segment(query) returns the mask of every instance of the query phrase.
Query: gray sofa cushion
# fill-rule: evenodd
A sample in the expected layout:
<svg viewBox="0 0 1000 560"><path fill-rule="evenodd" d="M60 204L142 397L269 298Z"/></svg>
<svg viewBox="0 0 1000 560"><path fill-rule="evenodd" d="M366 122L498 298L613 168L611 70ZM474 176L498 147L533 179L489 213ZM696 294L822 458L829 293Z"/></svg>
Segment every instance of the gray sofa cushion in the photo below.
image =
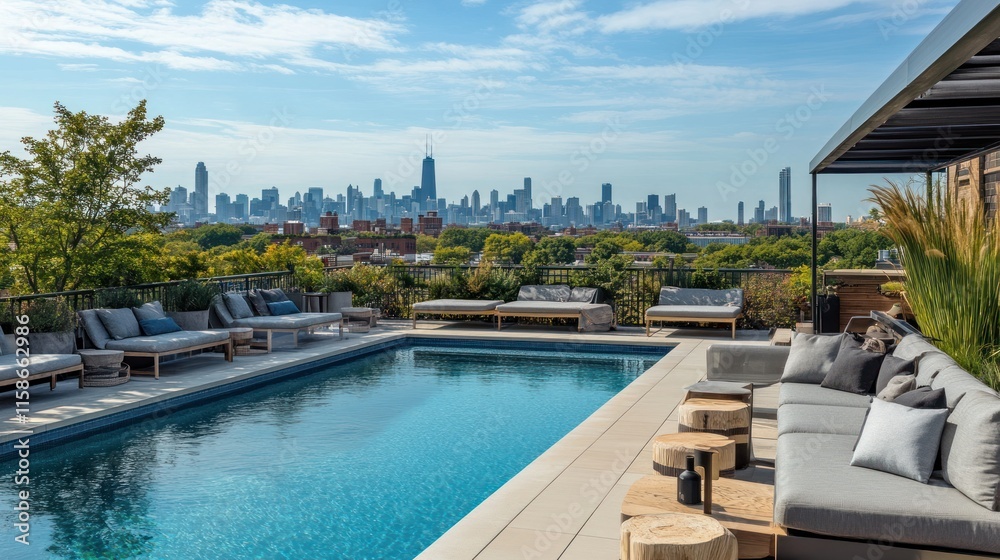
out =
<svg viewBox="0 0 1000 560"><path fill-rule="evenodd" d="M415 311L430 312L447 312L451 311L464 312L489 312L495 310L496 306L505 303L501 300L479 300L457 299L439 299L414 303L412 307Z"/></svg>
<svg viewBox="0 0 1000 560"><path fill-rule="evenodd" d="M79 317L87 338L94 347L98 349L104 349L107 342L112 338L97 315L97 310L83 310L78 312Z"/></svg>
<svg viewBox="0 0 1000 560"><path fill-rule="evenodd" d="M254 312L258 315L265 316L270 315L270 311L267 305L268 303L263 297L259 291L255 290L250 290L246 297Z"/></svg>
<svg viewBox="0 0 1000 560"><path fill-rule="evenodd" d="M96 314L112 339L116 340L120 340L142 335L141 330L133 312L129 309L123 308L121 309L100 309L96 310Z"/></svg>
<svg viewBox="0 0 1000 560"><path fill-rule="evenodd" d="M246 318L254 316L253 312L243 295L238 293L230 293L222 295L229 312L234 319Z"/></svg>
<svg viewBox="0 0 1000 560"><path fill-rule="evenodd" d="M824 388L816 384L804 383L782 383L779 392L779 407L788 404L808 404L853 407L867 409L871 399L865 395L860 395Z"/></svg>
<svg viewBox="0 0 1000 560"><path fill-rule="evenodd" d="M537 301L560 302L565 302L569 301L571 294L571 288L567 285L525 285L520 287L516 301Z"/></svg>
<svg viewBox="0 0 1000 560"><path fill-rule="evenodd" d="M932 389L929 387L919 387L896 397L893 401L897 404L914 408L931 408L936 409L947 408L947 403L943 389Z"/></svg>
<svg viewBox="0 0 1000 560"><path fill-rule="evenodd" d="M0 327L0 355L15 355L16 351L15 342L10 339L3 331L2 327Z"/></svg>
<svg viewBox="0 0 1000 560"><path fill-rule="evenodd" d="M927 409L913 408L876 399L872 403L850 464L896 474L924 483L928 482L937 456L943 428L948 415L948 409Z"/></svg>
<svg viewBox="0 0 1000 560"><path fill-rule="evenodd" d="M947 420L941 442L942 469L945 480L971 499L986 508L997 511L1000 507L1000 399L994 394L973 390L963 396Z"/></svg>
<svg viewBox="0 0 1000 560"><path fill-rule="evenodd" d="M132 311L138 321L163 318L166 316L162 307L159 301L155 301L146 303L139 307L133 307Z"/></svg>
<svg viewBox="0 0 1000 560"><path fill-rule="evenodd" d="M860 434L867 408L809 404L787 404L781 406L778 416L778 432L779 436L786 433L804 433L850 435L856 436Z"/></svg>
<svg viewBox="0 0 1000 560"><path fill-rule="evenodd" d="M880 353L867 351L849 342L842 345L829 371L822 381L821 386L828 388L859 394L869 394L874 387L885 355ZM845 341L852 340L845 337Z"/></svg>
<svg viewBox="0 0 1000 560"><path fill-rule="evenodd" d="M739 317L742 312L741 307L725 306L670 305L659 305L646 309L646 315L650 317L663 317L668 318L673 317L699 319L697 318L716 319L726 319Z"/></svg>
<svg viewBox="0 0 1000 560"><path fill-rule="evenodd" d="M33 375L63 369L81 364L81 357L77 354L33 354L30 359L27 368L29 375ZM17 357L13 354L0 356L0 381L10 380L18 378L17 372L23 368L17 364Z"/></svg>
<svg viewBox="0 0 1000 560"><path fill-rule="evenodd" d="M600 291L598 288L584 287L573 287L568 301L573 302L592 303L596 303Z"/></svg>
<svg viewBox="0 0 1000 560"><path fill-rule="evenodd" d="M912 334L904 336L893 350L892 354L898 358L909 360L913 360L927 352L939 350L923 336L918 334Z"/></svg>
<svg viewBox="0 0 1000 560"><path fill-rule="evenodd" d="M298 313L289 315L273 316L262 316L234 319L232 326L237 327L248 327L262 330L273 329L301 329L338 321L343 317L340 313Z"/></svg>
<svg viewBox="0 0 1000 560"><path fill-rule="evenodd" d="M934 478L926 485L895 475L848 465L856 436L790 433L778 437L776 459L774 517L776 524L818 534L885 542L890 534L893 542L1000 553L1000 515L976 505L960 492L942 480Z"/></svg>
<svg viewBox="0 0 1000 560"><path fill-rule="evenodd" d="M279 288L274 288L276 289L260 290L259 289L259 293L266 303L272 303L281 301L285 301L289 299L287 295Z"/></svg>
<svg viewBox="0 0 1000 560"><path fill-rule="evenodd" d="M925 353L916 359L915 364L915 369L917 385L919 387L931 385L934 378L943 370L947 368L957 366L957 363L948 355L938 350L934 350Z"/></svg>
<svg viewBox="0 0 1000 560"><path fill-rule="evenodd" d="M885 357L880 368L876 383L875 392L877 394L881 393L886 387L891 379L898 375L909 375L915 373L915 364L913 360L906 360L897 357L892 354L885 355Z"/></svg>
<svg viewBox="0 0 1000 560"><path fill-rule="evenodd" d="M843 339L843 335L819 335L795 333L792 338L790 351L781 378L781 382L810 383L819 384L824 380L838 354Z"/></svg>
<svg viewBox="0 0 1000 560"><path fill-rule="evenodd" d="M139 352L166 353L183 350L190 347L214 342L223 343L229 339L229 331L179 331L152 336L144 336L134 337L122 340L112 340L107 343L106 348L112 350L120 350L128 352Z"/></svg>
<svg viewBox="0 0 1000 560"><path fill-rule="evenodd" d="M234 319L228 309L222 296L218 295L213 299L212 306L213 315L210 315L210 320L217 320L220 324L212 326L218 326L224 328L232 328Z"/></svg>
<svg viewBox="0 0 1000 560"><path fill-rule="evenodd" d="M592 304L575 302L539 301L541 300L527 301L519 301L505 303L497 306L495 310L507 313L537 313L544 314L548 313L552 314L565 313L581 313L583 309Z"/></svg>
<svg viewBox="0 0 1000 560"><path fill-rule="evenodd" d="M877 393L877 398L891 402L903 394L912 390L916 387L916 376L912 374L908 375L898 375L889 380L888 384L881 391Z"/></svg>
<svg viewBox="0 0 1000 560"><path fill-rule="evenodd" d="M930 387L934 389L944 389L947 401L948 408L954 409L964 395L970 391L977 390L996 395L994 391L963 369L957 365L943 369L931 380Z"/></svg>
<svg viewBox="0 0 1000 560"><path fill-rule="evenodd" d="M738 288L722 290L669 287L661 287L658 303L660 305L691 306L729 306L739 308L743 308L743 290Z"/></svg>

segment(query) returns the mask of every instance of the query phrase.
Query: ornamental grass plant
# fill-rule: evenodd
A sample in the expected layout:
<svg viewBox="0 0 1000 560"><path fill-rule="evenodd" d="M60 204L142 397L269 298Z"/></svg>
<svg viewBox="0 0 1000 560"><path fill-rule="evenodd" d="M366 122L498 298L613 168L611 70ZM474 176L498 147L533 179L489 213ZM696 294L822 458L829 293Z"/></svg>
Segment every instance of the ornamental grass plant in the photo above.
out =
<svg viewBox="0 0 1000 560"><path fill-rule="evenodd" d="M901 186L890 181L887 186L872 186L870 200L878 205L885 222L883 232L898 245L901 262L906 272L906 298L922 332L967 370L995 389L1000 389L1000 251L1000 229L987 222L981 201L977 198L958 201L936 188L929 196L918 195L909 185Z"/></svg>

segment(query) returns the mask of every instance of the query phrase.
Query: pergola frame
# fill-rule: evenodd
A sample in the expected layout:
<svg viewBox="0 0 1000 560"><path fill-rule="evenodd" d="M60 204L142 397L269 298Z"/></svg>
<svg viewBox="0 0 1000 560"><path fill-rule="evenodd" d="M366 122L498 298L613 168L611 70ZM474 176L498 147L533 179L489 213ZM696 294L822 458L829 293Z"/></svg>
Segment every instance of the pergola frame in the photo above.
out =
<svg viewBox="0 0 1000 560"><path fill-rule="evenodd" d="M878 173L924 174L930 194L933 173L957 162L1000 149L1000 0L962 0L875 91L832 137L810 163L812 190L812 282L813 324L818 333L817 260L818 174Z"/></svg>

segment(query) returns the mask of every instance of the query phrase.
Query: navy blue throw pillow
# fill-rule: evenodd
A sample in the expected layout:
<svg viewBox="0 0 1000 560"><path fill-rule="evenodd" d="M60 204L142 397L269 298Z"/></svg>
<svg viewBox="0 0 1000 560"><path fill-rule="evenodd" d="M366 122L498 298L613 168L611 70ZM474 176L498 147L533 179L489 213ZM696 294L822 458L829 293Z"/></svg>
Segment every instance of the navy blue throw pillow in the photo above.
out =
<svg viewBox="0 0 1000 560"><path fill-rule="evenodd" d="M300 313L300 311L292 301L282 301L269 303L267 305L271 315L276 316Z"/></svg>
<svg viewBox="0 0 1000 560"><path fill-rule="evenodd" d="M173 332L182 331L181 327L170 317L164 317L160 318L143 320L139 322L140 328L146 336L153 336Z"/></svg>

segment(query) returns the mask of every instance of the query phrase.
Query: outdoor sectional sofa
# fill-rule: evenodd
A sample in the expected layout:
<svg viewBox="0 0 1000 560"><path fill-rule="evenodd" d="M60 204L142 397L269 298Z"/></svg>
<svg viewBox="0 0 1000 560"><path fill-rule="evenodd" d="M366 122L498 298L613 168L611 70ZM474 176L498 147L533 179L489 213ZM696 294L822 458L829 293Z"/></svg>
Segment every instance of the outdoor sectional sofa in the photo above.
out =
<svg viewBox="0 0 1000 560"><path fill-rule="evenodd" d="M872 404L872 394L856 394L820 385L830 359L807 355L791 358L793 348L783 346L751 347L733 344L715 345L708 352L708 379L764 382L763 369L770 369L772 383L782 375L777 412L778 434L775 467L774 522L788 534L778 536L778 559L878 558L895 560L910 559L987 558L1000 552L1000 450L1000 396L919 335L910 334L901 339L890 354L895 358L915 361L915 385L923 391L943 390L948 409L934 470L927 483L876 469L850 465ZM790 383L785 360L814 368L816 374ZM889 440L906 436L892 432L885 434ZM892 430L906 427L901 421Z"/></svg>
<svg viewBox="0 0 1000 560"><path fill-rule="evenodd" d="M16 354L16 348L0 328L0 387L12 386L22 379L30 381L40 379L49 379L50 389L55 389L58 374L75 373L79 376L79 387L83 388L83 367L80 355L76 354L31 354L26 367L22 367L19 363L21 357ZM19 377L18 372L25 369L29 372L26 378Z"/></svg>
<svg viewBox="0 0 1000 560"><path fill-rule="evenodd" d="M181 330L159 334L147 335L141 331L135 310L122 308L109 310L101 309L79 311L78 314L85 333L85 342L94 348L123 351L126 357L152 358L153 364L153 377L159 379L159 367L161 357L214 348L222 348L224 357L228 362L233 360L232 346L228 332L207 330L189 331ZM155 309L154 314L163 316L163 312L157 301L143 306L143 308ZM133 369L132 374L144 373Z"/></svg>
<svg viewBox="0 0 1000 560"><path fill-rule="evenodd" d="M668 287L661 287L658 305L648 308L645 313L646 335L651 336L650 328L653 322L668 322L727 323L731 324L733 338L735 339L737 320L743 316L743 290L738 288L725 290Z"/></svg>
<svg viewBox="0 0 1000 560"><path fill-rule="evenodd" d="M343 317L341 313L307 313L296 311L292 313L280 315L270 315L267 304L288 301L287 297L280 289L245 292L235 292L216 297L210 309L210 324L217 328L233 328L237 327L252 328L255 334L262 333L266 338L266 348L269 353L272 348L272 334L278 332L291 333L293 337L293 346L298 347L298 336L301 331L311 333L317 329L337 325L341 339L344 335Z"/></svg>
<svg viewBox="0 0 1000 560"><path fill-rule="evenodd" d="M562 318L574 318L578 320L578 331L591 330L607 330L615 327L615 316L613 308L609 304L599 303L602 294L599 288L577 287L572 289L566 285L521 285L516 301L496 305L498 328L500 330L503 317Z"/></svg>

